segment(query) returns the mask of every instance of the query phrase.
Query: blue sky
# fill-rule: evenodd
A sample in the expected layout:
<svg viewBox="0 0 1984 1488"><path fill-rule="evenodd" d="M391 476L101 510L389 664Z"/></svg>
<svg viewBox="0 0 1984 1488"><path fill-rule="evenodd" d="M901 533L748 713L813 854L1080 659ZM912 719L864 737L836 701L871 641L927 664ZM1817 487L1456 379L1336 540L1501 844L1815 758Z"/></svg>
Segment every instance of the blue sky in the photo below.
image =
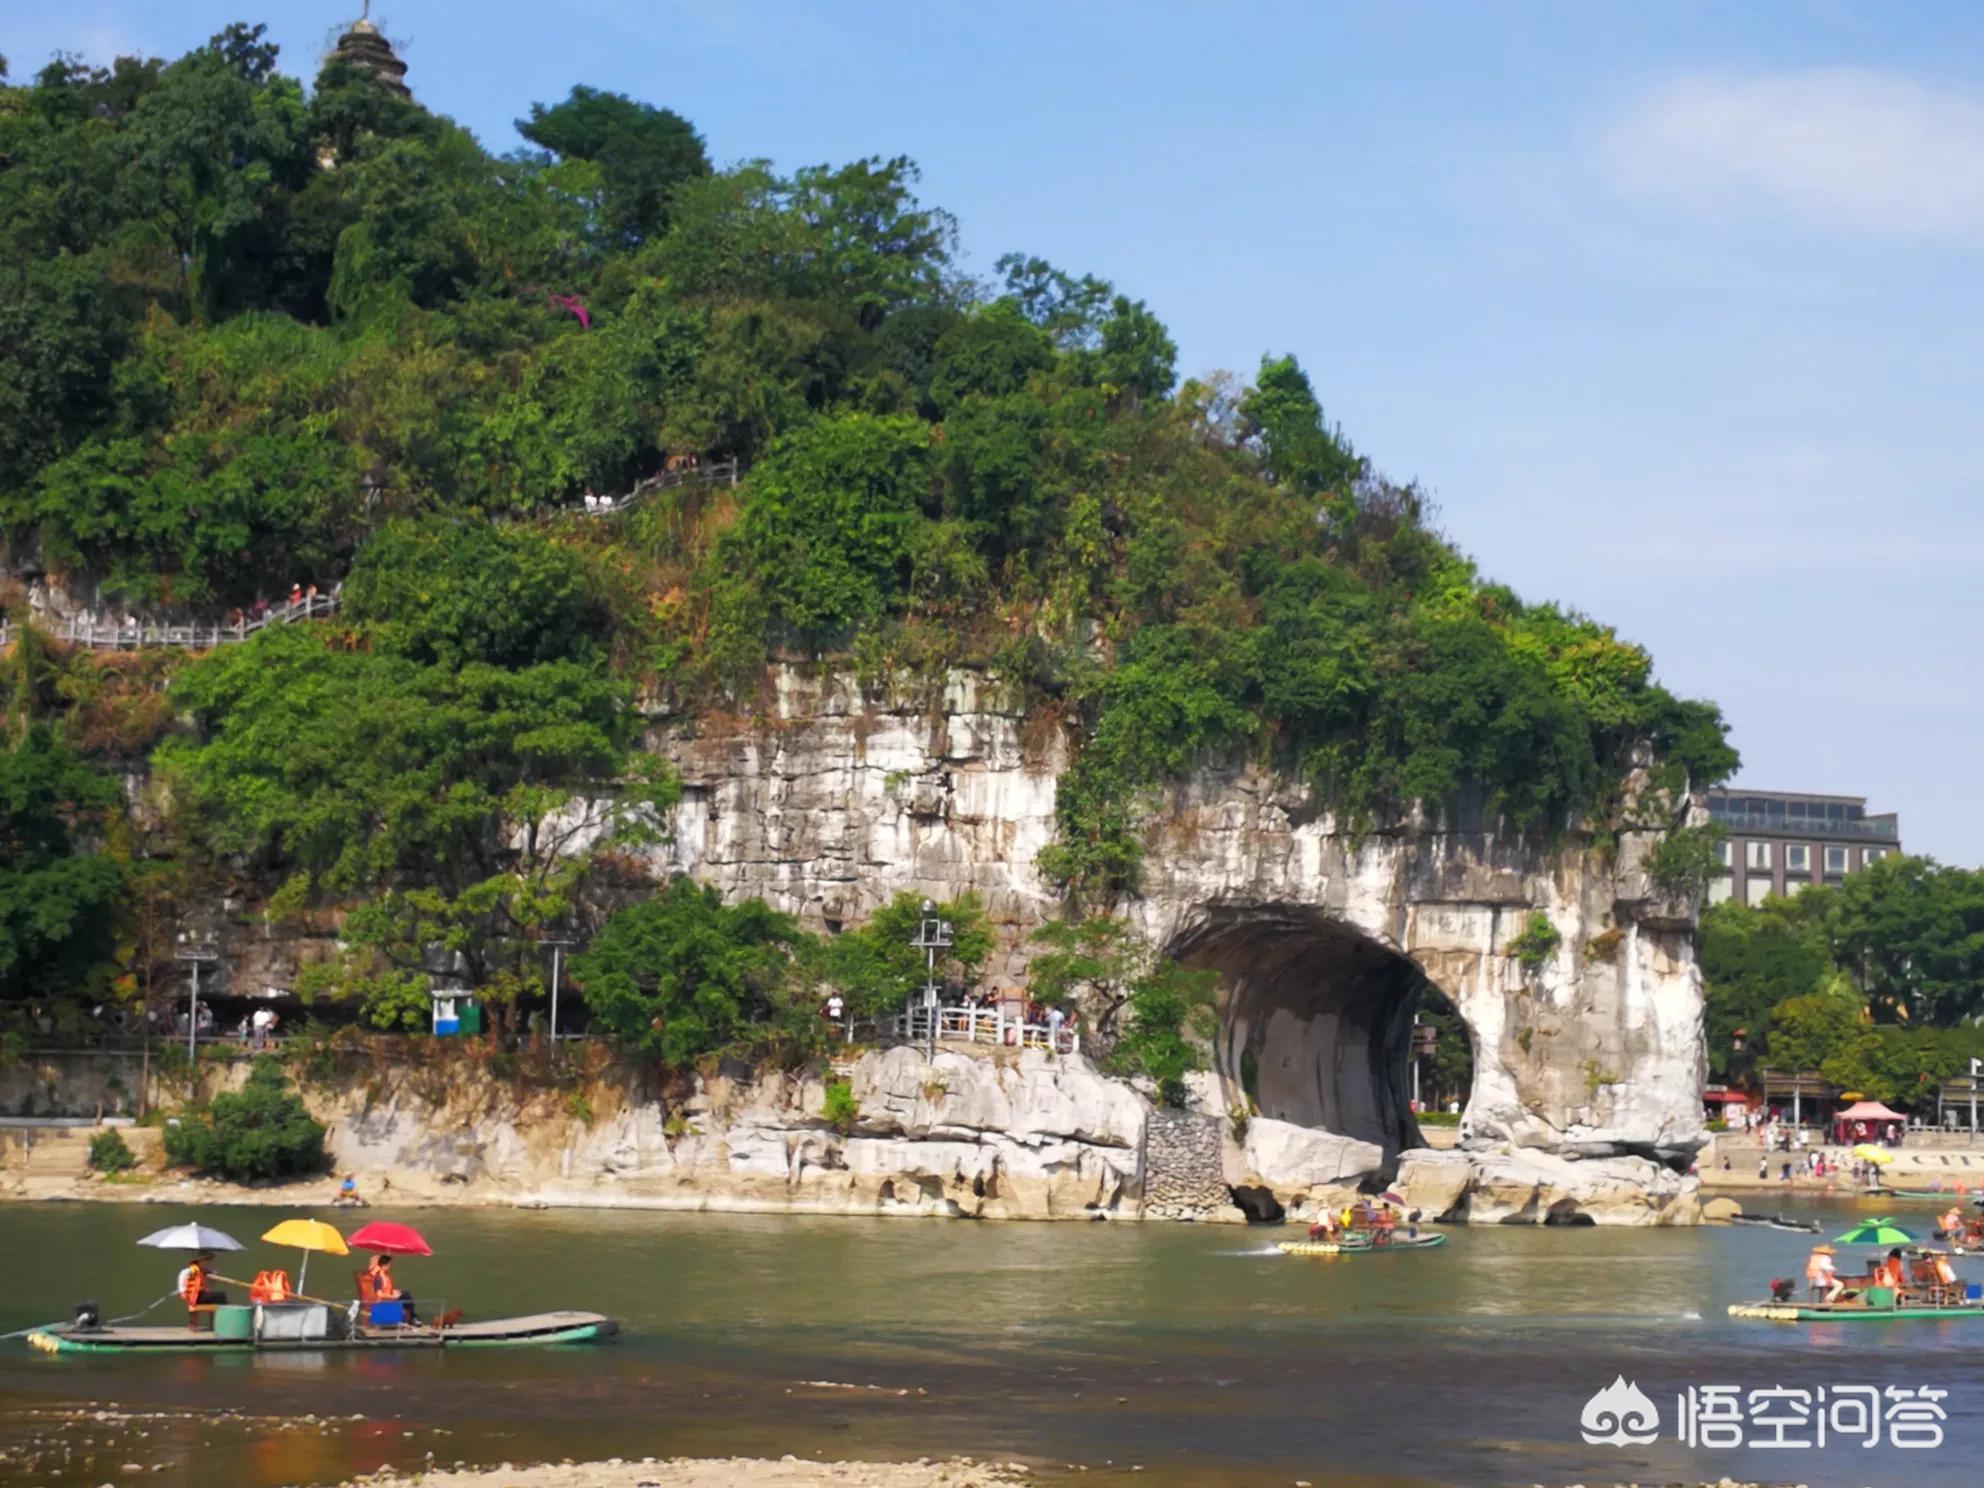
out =
<svg viewBox="0 0 1984 1488"><path fill-rule="evenodd" d="M922 163L926 196L957 214L973 269L1018 249L1115 280L1170 323L1187 372L1253 369L1264 351L1296 351L1353 441L1391 475L1427 486L1452 537L1499 580L1592 612L1650 648L1668 685L1721 702L1746 761L1740 780L1761 787L1862 794L1901 813L1905 845L1957 863L1984 862L1984 797L1974 787L1973 745L1984 729L1984 523L1978 476L1984 405L1984 7L1928 4L1560 4L762 3L638 0L380 0L418 96L501 149L517 143L509 121L581 81L676 108L696 122L720 162L765 155L782 166L906 152ZM100 61L123 49L177 55L233 18L269 19L289 70L306 73L356 3L71 3L16 13L1 44L21 78L60 46Z"/></svg>

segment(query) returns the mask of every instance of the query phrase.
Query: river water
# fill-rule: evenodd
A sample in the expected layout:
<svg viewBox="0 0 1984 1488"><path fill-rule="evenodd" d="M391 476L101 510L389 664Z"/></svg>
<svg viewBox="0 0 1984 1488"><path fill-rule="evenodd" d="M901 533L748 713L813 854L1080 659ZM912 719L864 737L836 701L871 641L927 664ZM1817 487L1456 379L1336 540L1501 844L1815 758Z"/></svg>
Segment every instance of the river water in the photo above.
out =
<svg viewBox="0 0 1984 1488"><path fill-rule="evenodd" d="M1442 1251L1384 1257L1295 1260L1272 1250L1293 1229L701 1216L595 1211L374 1211L364 1217L411 1219L438 1252L395 1268L428 1313L445 1304L482 1318L569 1305L617 1316L624 1336L598 1347L236 1357L44 1357L16 1341L0 1346L0 1482L95 1485L119 1479L122 1464L165 1465L143 1480L233 1487L328 1482L379 1466L690 1454L901 1458L954 1453L1031 1462L1042 1479L1171 1484L1507 1484L1737 1479L1946 1488L1977 1483L1984 1440L1984 1322L1786 1326L1731 1321L1724 1308L1801 1269L1807 1238L1767 1230L1453 1229ZM0 1248L11 1284L0 1298L0 1331L61 1317L83 1296L123 1314L169 1290L178 1259L132 1248L137 1236L194 1213L164 1205L0 1206ZM1702 1386L1945 1388L1942 1446L1910 1450L1833 1441L1823 1449L1689 1448L1675 1438L1678 1392ZM1662 1438L1648 1446L1586 1445L1579 1416L1590 1394L1620 1376L1637 1384L1661 1412ZM208 1207L197 1216L252 1245L229 1274L296 1260L253 1242L280 1214ZM311 1290L344 1296L353 1262L318 1257ZM1870 1210L1785 1203L1834 1232ZM131 1424L76 1421L63 1412L113 1404ZM1902 1218L1927 1233L1927 1205Z"/></svg>

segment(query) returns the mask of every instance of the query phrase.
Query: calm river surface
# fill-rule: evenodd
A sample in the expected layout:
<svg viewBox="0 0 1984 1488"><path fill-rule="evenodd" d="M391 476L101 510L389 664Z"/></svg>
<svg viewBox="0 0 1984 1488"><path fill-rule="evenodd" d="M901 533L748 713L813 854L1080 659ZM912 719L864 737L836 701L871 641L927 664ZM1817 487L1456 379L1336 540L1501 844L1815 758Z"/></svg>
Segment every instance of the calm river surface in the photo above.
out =
<svg viewBox="0 0 1984 1488"><path fill-rule="evenodd" d="M413 1220L438 1252L397 1266L427 1311L440 1301L480 1318L568 1305L614 1314L626 1330L617 1343L576 1348L207 1358L43 1357L17 1341L0 1344L0 1482L98 1485L127 1463L167 1465L143 1480L234 1487L325 1482L382 1465L688 1454L904 1457L953 1453L1029 1460L1046 1480L1084 1463L1089 1481L1175 1484L1512 1484L1750 1478L1821 1485L1973 1485L1984 1446L1984 1322L1785 1327L1728 1320L1724 1307L1803 1267L1804 1236L1746 1228L1685 1230L1455 1229L1437 1253L1305 1261L1272 1252L1294 1229L728 1217L585 1211L387 1211L363 1216ZM0 1206L0 1247L10 1284L0 1298L0 1331L65 1316L74 1299L96 1297L107 1316L133 1310L170 1288L177 1259L132 1248L137 1236L194 1212L161 1205ZM1866 1385L1947 1388L1946 1443L1936 1451L1833 1445L1821 1450L1687 1449L1673 1438L1677 1391L1710 1383L1755 1388ZM1664 1437L1651 1447L1586 1446L1578 1425L1585 1400L1621 1374L1659 1406ZM229 1274L295 1260L253 1243L279 1213L208 1207L197 1215L252 1245ZM111 1404L147 1418L123 1427L67 1420L56 1412ZM1785 1204L1835 1230L1871 1211ZM347 1281L352 1263L318 1257L313 1292ZM303 1414L365 1419L286 1427ZM186 1410L240 1412L240 1420L186 1417ZM18 1453L39 1443L42 1465L26 1470ZM50 1465L54 1441L70 1450L67 1468ZM1903 1218L1927 1233L1928 1205Z"/></svg>

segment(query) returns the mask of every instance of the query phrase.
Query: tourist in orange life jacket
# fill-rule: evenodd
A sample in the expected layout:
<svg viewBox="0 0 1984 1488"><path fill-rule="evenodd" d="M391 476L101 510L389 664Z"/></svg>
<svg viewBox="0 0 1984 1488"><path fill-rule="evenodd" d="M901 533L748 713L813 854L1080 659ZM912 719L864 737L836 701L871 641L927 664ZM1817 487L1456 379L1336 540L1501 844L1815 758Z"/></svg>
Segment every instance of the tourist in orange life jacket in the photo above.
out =
<svg viewBox="0 0 1984 1488"><path fill-rule="evenodd" d="M1933 1252L1930 1258L1938 1284L1946 1292L1958 1285L1956 1274L1948 1256L1941 1252Z"/></svg>
<svg viewBox="0 0 1984 1488"><path fill-rule="evenodd" d="M1899 1293L1903 1290L1906 1278L1902 1255L1900 1249L1893 1249L1876 1268L1876 1285L1888 1287Z"/></svg>
<svg viewBox="0 0 1984 1488"><path fill-rule="evenodd" d="M368 1267L368 1274L372 1281L375 1299L381 1301L397 1300L404 1303L407 1321L417 1321L413 1294L398 1289L392 1277L390 1268L392 1255L380 1253L374 1255Z"/></svg>
<svg viewBox="0 0 1984 1488"><path fill-rule="evenodd" d="M224 1304L227 1299L225 1293L212 1290L207 1285L208 1275L206 1267L214 1260L213 1252L201 1251L179 1274L175 1287L189 1308L189 1322L191 1312L198 1307Z"/></svg>

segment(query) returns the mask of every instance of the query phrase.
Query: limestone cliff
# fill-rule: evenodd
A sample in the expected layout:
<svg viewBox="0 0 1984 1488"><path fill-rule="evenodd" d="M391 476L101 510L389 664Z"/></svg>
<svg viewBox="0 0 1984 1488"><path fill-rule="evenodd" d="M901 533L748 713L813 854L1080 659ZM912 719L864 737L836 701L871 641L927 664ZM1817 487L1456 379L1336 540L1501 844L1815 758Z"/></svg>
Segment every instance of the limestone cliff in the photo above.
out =
<svg viewBox="0 0 1984 1488"><path fill-rule="evenodd" d="M1430 982L1459 1009L1474 1042L1475 1078L1463 1121L1462 1148L1683 1162L1704 1139L1698 1095L1703 1056L1700 982L1692 951L1690 907L1667 904L1639 868L1650 842L1632 833L1606 852L1579 835L1547 844L1502 836L1463 800L1438 820L1415 819L1355 838L1344 832L1305 786L1253 765L1209 765L1168 793L1153 816L1141 895L1125 907L1140 931L1171 954L1221 972L1217 1110L1254 1102L1261 1116L1375 1145L1385 1166L1418 1140L1407 1106L1405 1051L1416 994ZM661 717L651 742L679 765L686 785L668 863L736 897L760 895L818 928L856 921L901 889L941 898L976 890L1003 933L993 983L1024 983L1027 935L1061 907L1033 863L1053 835L1055 782L1068 757L1061 732L1028 718L980 673L954 673L937 698L901 701L842 675L783 667L756 718ZM1546 914L1560 942L1541 967L1526 968L1510 948L1533 910Z"/></svg>
<svg viewBox="0 0 1984 1488"><path fill-rule="evenodd" d="M1211 762L1156 803L1141 894L1122 909L1154 946L1221 975L1212 1074L1194 1081L1194 1109L1175 1119L1081 1061L940 1054L934 1070L907 1049L865 1056L847 1071L862 1117L845 1135L824 1125L817 1081L707 1082L686 1108L609 1094L591 1127L426 1099L399 1085L364 1109L329 1110L341 1162L536 1192L562 1185L591 1202L618 1193L674 1203L1024 1217L1094 1215L1226 1218L1282 1212L1301 1217L1359 1185L1413 1181L1419 1208L1456 1217L1674 1222L1692 1216L1693 1184L1674 1175L1701 1142L1702 1013L1689 906L1663 902L1640 868L1648 843L1631 836L1606 853L1579 837L1543 844L1500 836L1466 804L1358 837L1344 833L1303 785L1253 765ZM980 673L955 673L934 697L905 699L865 690L847 675L782 667L754 716L656 716L650 744L679 765L685 789L655 871L689 873L735 899L757 894L825 932L856 923L900 890L943 899L978 892L1001 939L988 971L994 987L1024 986L1030 933L1063 907L1033 865L1054 832L1055 783L1069 756L1061 729L1026 714ZM1408 1107L1406 1053L1416 999L1430 984L1457 1007L1473 1040L1475 1073L1456 1157L1399 1163L1420 1141ZM234 948L229 977L243 986L291 984L296 965L330 946L276 935ZM1547 916L1560 941L1543 965L1526 968L1511 946L1533 911ZM1234 1140L1228 1113L1252 1109L1244 1141Z"/></svg>

